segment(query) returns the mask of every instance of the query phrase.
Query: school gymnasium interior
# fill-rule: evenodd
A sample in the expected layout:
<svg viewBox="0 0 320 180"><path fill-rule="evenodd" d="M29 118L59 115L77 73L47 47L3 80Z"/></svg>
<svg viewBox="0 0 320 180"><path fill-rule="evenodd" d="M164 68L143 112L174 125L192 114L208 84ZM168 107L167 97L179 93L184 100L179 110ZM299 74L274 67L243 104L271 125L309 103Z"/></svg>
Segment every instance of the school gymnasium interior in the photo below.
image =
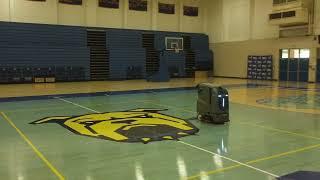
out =
<svg viewBox="0 0 320 180"><path fill-rule="evenodd" d="M0 179L7 180L182 180L320 180L320 0L0 0Z"/></svg>

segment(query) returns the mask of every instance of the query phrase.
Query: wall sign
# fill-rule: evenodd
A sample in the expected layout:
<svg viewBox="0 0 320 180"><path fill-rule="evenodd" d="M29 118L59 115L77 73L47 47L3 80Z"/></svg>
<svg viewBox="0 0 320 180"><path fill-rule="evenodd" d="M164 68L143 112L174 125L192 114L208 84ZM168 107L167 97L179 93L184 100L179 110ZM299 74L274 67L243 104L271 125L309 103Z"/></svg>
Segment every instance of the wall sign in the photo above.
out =
<svg viewBox="0 0 320 180"><path fill-rule="evenodd" d="M183 7L184 13L184 15L187 16L191 16L195 17L198 16L198 7L185 6Z"/></svg>
<svg viewBox="0 0 320 180"><path fill-rule="evenodd" d="M82 0L59 0L59 3L67 4L76 5L82 5Z"/></svg>
<svg viewBox="0 0 320 180"><path fill-rule="evenodd" d="M247 78L249 79L268 80L272 80L273 72L273 68L272 57L271 55L269 56L248 56L248 57Z"/></svg>
<svg viewBox="0 0 320 180"><path fill-rule="evenodd" d="M162 3L158 3L158 11L159 13L168 14L175 14L175 4L168 4Z"/></svg>
<svg viewBox="0 0 320 180"><path fill-rule="evenodd" d="M99 7L111 8L118 9L119 7L119 0L99 0Z"/></svg>
<svg viewBox="0 0 320 180"><path fill-rule="evenodd" d="M129 0L129 10L142 11L147 11L148 7L148 1L144 0Z"/></svg>

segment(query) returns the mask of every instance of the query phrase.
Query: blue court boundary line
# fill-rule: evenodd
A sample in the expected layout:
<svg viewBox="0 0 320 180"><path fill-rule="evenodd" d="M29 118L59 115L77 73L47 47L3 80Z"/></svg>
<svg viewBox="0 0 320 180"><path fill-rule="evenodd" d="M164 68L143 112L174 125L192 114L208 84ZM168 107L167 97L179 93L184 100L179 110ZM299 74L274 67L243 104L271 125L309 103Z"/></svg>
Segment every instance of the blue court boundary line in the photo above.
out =
<svg viewBox="0 0 320 180"><path fill-rule="evenodd" d="M3 102L11 102L22 101L41 100L45 100L52 99L57 97L64 98L88 97L102 96L117 95L119 95L138 94L149 93L168 92L177 91L181 91L185 90L188 91L192 90L196 90L196 89L195 85L194 87L183 87L169 88L149 89L132 90L120 91L105 91L101 92L83 93L62 94L47 95L31 96L10 97L8 97L0 98L0 103ZM221 85L222 87L229 88L239 88L241 87L252 88L268 86L269 85L260 84L248 83L246 84L237 84Z"/></svg>
<svg viewBox="0 0 320 180"><path fill-rule="evenodd" d="M316 91L320 91L320 88L315 88L301 87L286 86L278 86L279 89L285 89L294 90L298 90L311 91L309 90Z"/></svg>
<svg viewBox="0 0 320 180"><path fill-rule="evenodd" d="M190 90L194 90L197 88L193 87L180 87L178 88L171 88L151 89L132 90L124 91L105 91L101 92L85 93L62 94L46 95L34 96L30 96L12 97L0 98L0 102L9 102L20 101L39 100L43 100L52 99L56 97L65 98L84 97L106 96L111 95L115 95L134 94L150 93L159 92L166 92L173 91Z"/></svg>

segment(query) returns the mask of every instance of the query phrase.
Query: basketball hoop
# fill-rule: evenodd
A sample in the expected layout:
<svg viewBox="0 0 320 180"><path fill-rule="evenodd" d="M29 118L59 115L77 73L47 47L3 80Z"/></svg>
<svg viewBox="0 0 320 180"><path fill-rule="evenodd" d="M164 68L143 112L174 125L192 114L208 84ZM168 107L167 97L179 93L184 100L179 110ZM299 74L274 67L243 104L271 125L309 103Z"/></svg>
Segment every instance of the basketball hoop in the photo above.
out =
<svg viewBox="0 0 320 180"><path fill-rule="evenodd" d="M166 37L165 39L165 43L166 47L165 45L167 51L170 51L175 53L178 54L181 52L179 51L183 51L183 38L181 37Z"/></svg>

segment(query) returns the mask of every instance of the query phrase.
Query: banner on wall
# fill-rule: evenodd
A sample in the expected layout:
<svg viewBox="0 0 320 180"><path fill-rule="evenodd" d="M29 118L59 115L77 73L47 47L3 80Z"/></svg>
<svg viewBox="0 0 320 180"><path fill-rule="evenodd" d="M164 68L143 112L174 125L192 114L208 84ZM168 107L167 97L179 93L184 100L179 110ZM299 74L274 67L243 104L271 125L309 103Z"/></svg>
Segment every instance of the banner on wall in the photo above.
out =
<svg viewBox="0 0 320 180"><path fill-rule="evenodd" d="M158 3L158 11L159 13L168 14L175 14L175 4L168 4L162 3Z"/></svg>
<svg viewBox="0 0 320 180"><path fill-rule="evenodd" d="M59 3L67 4L76 5L82 5L82 0L59 0Z"/></svg>
<svg viewBox="0 0 320 180"><path fill-rule="evenodd" d="M183 7L184 11L184 15L186 16L190 16L197 17L198 15L198 7L185 6Z"/></svg>
<svg viewBox="0 0 320 180"><path fill-rule="evenodd" d="M273 60L272 55L260 56L253 56L249 55L248 57L247 74L247 78L249 79L268 80L272 80L273 74Z"/></svg>
<svg viewBox="0 0 320 180"><path fill-rule="evenodd" d="M110 8L118 9L119 7L119 0L99 0L99 7Z"/></svg>
<svg viewBox="0 0 320 180"><path fill-rule="evenodd" d="M148 1L144 0L129 0L129 10L142 11L147 11L148 7Z"/></svg>

